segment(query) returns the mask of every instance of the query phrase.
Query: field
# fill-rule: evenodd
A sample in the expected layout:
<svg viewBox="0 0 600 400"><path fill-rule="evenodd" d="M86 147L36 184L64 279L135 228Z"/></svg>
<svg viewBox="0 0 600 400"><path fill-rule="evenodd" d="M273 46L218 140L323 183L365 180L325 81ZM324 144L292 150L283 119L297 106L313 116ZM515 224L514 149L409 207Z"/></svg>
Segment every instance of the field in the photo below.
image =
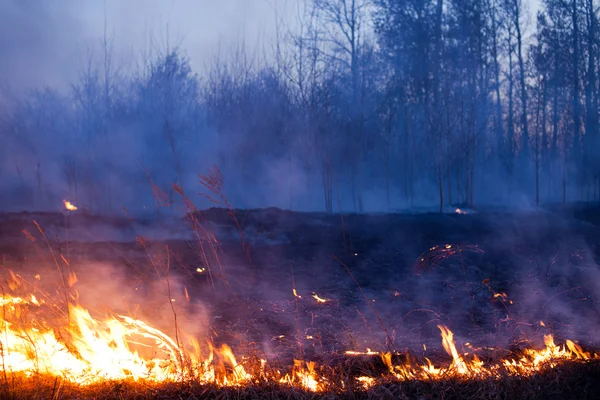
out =
<svg viewBox="0 0 600 400"><path fill-rule="evenodd" d="M111 312L135 316L173 337L185 333L198 339L204 351L208 341L216 348L226 343L248 372L259 359L278 377L288 370L310 371L317 391L300 379L285 384L268 378L242 380L238 386L189 381L176 383L109 381L82 386L54 377L4 377L2 394L12 397L99 398L311 398L322 396L356 398L593 398L600 387L600 362L592 355L600 346L600 271L596 262L600 256L600 212L591 208L574 208L567 211L424 214L331 215L266 209L230 212L214 208L195 215L156 215L145 218L94 216L83 212L2 214L0 218L0 252L4 274L13 273L36 290L59 297L67 292L95 316ZM592 357L536 367L535 373L462 378L454 373L433 372L434 378L394 376L380 354L389 353L392 363L432 364L449 372L460 363L450 356L440 333L451 329L458 353L468 360L474 353L487 365L519 357L529 349L544 349L544 335L552 334L556 345L571 339ZM355 382L357 377L375 378L375 383L364 387ZM223 375L236 371L235 365L225 365ZM78 281L64 284L69 271ZM7 282L2 290L13 290ZM314 369L303 362L314 361Z"/></svg>

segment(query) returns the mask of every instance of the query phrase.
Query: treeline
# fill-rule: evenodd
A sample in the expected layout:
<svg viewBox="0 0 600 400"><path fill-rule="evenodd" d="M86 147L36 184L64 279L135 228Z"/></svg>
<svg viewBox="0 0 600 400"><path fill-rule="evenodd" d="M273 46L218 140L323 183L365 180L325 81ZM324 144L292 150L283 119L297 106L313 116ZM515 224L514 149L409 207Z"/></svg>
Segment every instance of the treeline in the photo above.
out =
<svg viewBox="0 0 600 400"><path fill-rule="evenodd" d="M113 59L113 38L103 37L101 48L66 93L46 88L21 96L5 96L0 123L2 150L0 208L46 208L66 196L98 211L153 208L152 181L176 201L175 183L191 194L198 191L197 174L216 164L224 175L224 192L235 207L276 206L295 209L365 211L434 206L442 210L455 205L474 207L481 204L538 205L548 202L600 201L599 85L600 3L595 0L543 0L539 13L533 16L524 0L310 0L298 22L289 27L279 26L277 37L266 52L249 54L242 46L235 47L200 76L193 72L184 51L169 49L144 54L134 72L125 73Z"/></svg>

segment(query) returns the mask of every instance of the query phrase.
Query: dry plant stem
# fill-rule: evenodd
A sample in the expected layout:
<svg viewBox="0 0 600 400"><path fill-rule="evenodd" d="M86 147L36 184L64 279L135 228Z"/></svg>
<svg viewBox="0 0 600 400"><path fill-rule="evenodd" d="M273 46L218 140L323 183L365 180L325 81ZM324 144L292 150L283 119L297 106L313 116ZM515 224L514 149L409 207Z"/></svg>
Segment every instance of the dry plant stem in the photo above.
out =
<svg viewBox="0 0 600 400"><path fill-rule="evenodd" d="M175 325L176 344L181 349L181 344L179 340L179 330L176 311L172 299L168 274L170 267L170 254L168 246L164 246L167 253L167 269L164 277L165 281L161 280L161 284L166 288L168 299L173 313ZM161 191L156 184L155 184L146 168L142 165L151 184L153 189L153 196L157 205L157 210L160 218L160 206L169 206L170 204L168 197L164 191ZM143 247L150 260L153 267L159 278L161 274L156 263L151 256L148 250L144 240L142 237L138 237L138 240ZM185 198L182 187L178 185L173 185L173 188L181 194ZM211 281L212 284L212 275L210 275ZM209 269L208 262L207 264L207 269ZM214 288L214 282L213 284L213 290Z"/></svg>
<svg viewBox="0 0 600 400"><path fill-rule="evenodd" d="M298 298L295 283L294 275L292 266L290 264L290 269L291 273L293 289L295 306L296 312L296 316L297 334L296 334L298 346L299 354L299 359L303 359L304 354L302 344L300 337L300 326L299 309Z"/></svg>
<svg viewBox="0 0 600 400"><path fill-rule="evenodd" d="M216 290L212 273L212 269L208 261L202 240L198 237L197 241L200 248L200 252L201 256L203 259L208 271L209 277L213 291L214 292L216 292Z"/></svg>
<svg viewBox="0 0 600 400"><path fill-rule="evenodd" d="M64 215L65 223L65 236L66 244L67 256L67 260L70 264L70 254L69 245L68 226L68 219L69 211L67 210Z"/></svg>
<svg viewBox="0 0 600 400"><path fill-rule="evenodd" d="M68 316L68 312L66 315L60 307L60 305L45 292L37 289L35 285L32 284L19 275L14 273L8 268L4 265L0 265L0 269L1 268L10 273L16 278L20 279L20 282L30 287L32 292L37 294L37 295L42 297L48 303L54 306L53 311L57 313L57 315L63 317ZM4 291L2 295L5 295Z"/></svg>
<svg viewBox="0 0 600 400"><path fill-rule="evenodd" d="M441 319L441 317L439 314L432 310L423 308L418 308L410 311L406 314L404 316L402 319L403 324L407 317L413 313L418 312L428 312L433 314L438 318L436 319Z"/></svg>
<svg viewBox="0 0 600 400"><path fill-rule="evenodd" d="M583 286L577 286L572 288L571 288L558 293L557 293L549 298L543 305L540 311L541 312L543 311L547 304L555 298L561 295L574 290L580 289Z"/></svg>
<svg viewBox="0 0 600 400"><path fill-rule="evenodd" d="M348 268L337 256L333 255L331 256L342 265L353 280L361 292L365 300L378 320L385 334L390 345L395 353L397 353L395 346L382 320L371 303L358 282Z"/></svg>
<svg viewBox="0 0 600 400"><path fill-rule="evenodd" d="M218 243L214 234L204 227L204 226L199 220L200 212L193 203L184 193L180 187L174 185L173 188L183 199L186 213L192 225L192 228L196 235L196 240L200 249L200 255L204 261L214 293L216 291L211 264L210 265L202 238L202 237L206 237L212 254L215 261L219 267L220 276L227 284L219 257L219 250L214 243Z"/></svg>
<svg viewBox="0 0 600 400"><path fill-rule="evenodd" d="M165 246L166 253L167 257L167 263L165 272L164 277L166 284L167 291L167 295L169 298L169 303L173 314L174 320L176 341L178 348L182 349L179 339L179 328L177 318L177 314L173 300L171 290L169 278L168 274L170 270L170 254L169 247Z"/></svg>
<svg viewBox="0 0 600 400"><path fill-rule="evenodd" d="M157 264L147 248L146 242L142 236L138 237L138 242L142 246L148 257L162 285L166 292L170 306L174 316L175 329L176 343L179 349L181 346L179 339L179 328L177 322L177 316L176 311L173 304L170 287L170 283L168 277L168 270L170 266L169 261L169 253L168 246L166 246L167 256L167 264L165 273L163 278Z"/></svg>
<svg viewBox="0 0 600 400"><path fill-rule="evenodd" d="M545 277L548 278L549 276L550 270L553 265L554 265L559 254L555 254L552 259L550 263L548 263L547 268L545 273Z"/></svg>
<svg viewBox="0 0 600 400"><path fill-rule="evenodd" d="M464 261L462 249L459 244L457 245L460 257L461 268L463 276L465 287L466 288L469 295L470 305L470 317L473 322L475 320L474 315L474 296L472 293L470 285L468 283Z"/></svg>
<svg viewBox="0 0 600 400"><path fill-rule="evenodd" d="M54 383L52 391L52 399L54 400L58 400L60 397L60 391L62 387L63 381L59 378L57 377L54 382Z"/></svg>
<svg viewBox="0 0 600 400"><path fill-rule="evenodd" d="M363 314L357 308L356 310L359 315L362 319L365 324L365 325L368 329L371 334L372 332L372 331L368 322Z"/></svg>
<svg viewBox="0 0 600 400"><path fill-rule="evenodd" d="M211 285L214 293L216 290L212 273L212 269L208 260L205 248L204 249L204 244L200 236L200 226L199 222L196 217L191 217L192 219L193 228L196 233L197 242L200 249L200 254L207 268Z"/></svg>
<svg viewBox="0 0 600 400"><path fill-rule="evenodd" d="M500 334L501 324L497 322L504 322L502 321L498 321L495 316L495 323L497 327L496 334L496 349L501 349L501 341L500 337L501 333ZM505 311L507 316L507 321L515 321L512 313L509 309L504 299L500 298L499 300ZM520 328L520 323L516 322L516 327L512 334L518 330L524 336L526 341L530 344L531 342L529 338ZM490 287L488 283L484 283L490 293L493 295L495 294L494 290Z"/></svg>
<svg viewBox="0 0 600 400"><path fill-rule="evenodd" d="M6 383L7 385L8 379L7 381L6 364L4 346L2 342L0 342L0 347L2 358L2 370L5 384ZM8 328L5 323L4 326L4 334L5 338L4 343L8 343ZM6 315L6 304L3 304L2 308L3 316L3 320L5 321L7 320ZM5 287L1 287L2 291L2 296L5 297L6 295L4 288Z"/></svg>
<svg viewBox="0 0 600 400"><path fill-rule="evenodd" d="M201 185L218 197L216 198L204 193L198 193L202 196L206 198L214 204L224 206L228 211L229 216L231 217L235 224L242 242L242 248L244 251L251 270L251 278L253 283L255 281L254 266L250 252L250 247L245 237L241 223L238 220L232 207L225 196L222 191L223 179L222 175L218 167L214 166L208 169L208 173L206 175L200 174L199 175Z"/></svg>
<svg viewBox="0 0 600 400"><path fill-rule="evenodd" d="M346 252L348 252L348 248L346 240L346 234L345 230L343 214L341 204L340 191L338 187L338 207L340 211L340 215L341 225L342 234L344 250Z"/></svg>
<svg viewBox="0 0 600 400"><path fill-rule="evenodd" d="M70 304L69 297L67 291L67 284L65 280L64 273L48 240L46 235L42 228L36 220L33 220L33 222L42 236L44 240L51 255L55 265L59 273L61 279L65 301L67 321L70 326L70 322L69 302ZM70 343L70 333L67 339L67 344Z"/></svg>

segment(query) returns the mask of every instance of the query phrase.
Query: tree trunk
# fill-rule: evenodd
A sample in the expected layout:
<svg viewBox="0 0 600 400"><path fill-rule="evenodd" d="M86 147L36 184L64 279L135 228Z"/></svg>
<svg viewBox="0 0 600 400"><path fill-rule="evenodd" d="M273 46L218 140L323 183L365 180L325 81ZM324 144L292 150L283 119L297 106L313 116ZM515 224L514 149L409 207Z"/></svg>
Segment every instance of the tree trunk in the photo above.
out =
<svg viewBox="0 0 600 400"><path fill-rule="evenodd" d="M519 75L521 90L521 105L522 109L521 120L522 127L521 150L527 158L529 142L528 122L527 120L528 116L527 111L527 91L525 77L525 71L524 60L522 52L523 43L522 42L522 35L520 23L520 5L518 4L518 0L515 0L515 26L517 37L517 53L520 75Z"/></svg>

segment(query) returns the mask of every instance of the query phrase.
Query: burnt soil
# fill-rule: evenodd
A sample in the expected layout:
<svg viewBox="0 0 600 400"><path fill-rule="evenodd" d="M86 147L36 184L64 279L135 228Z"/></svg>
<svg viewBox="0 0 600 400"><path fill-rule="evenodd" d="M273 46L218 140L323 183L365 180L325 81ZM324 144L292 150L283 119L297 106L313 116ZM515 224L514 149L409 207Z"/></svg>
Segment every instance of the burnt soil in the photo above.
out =
<svg viewBox="0 0 600 400"><path fill-rule="evenodd" d="M544 334L553 333L558 344L568 337L589 349L599 348L600 304L600 209L590 207L555 211L454 214L408 214L334 215L292 212L273 209L235 211L235 215L244 235L226 209L210 209L197 216L204 229L214 234L214 240L202 233L197 238L187 215L138 219L89 215L82 213L20 213L0 214L0 255L3 265L34 283L38 273L47 291L60 284L54 257L67 259L80 280L75 286L82 303L97 312L120 307L167 330L172 326L168 296L176 300L183 329L217 342L228 343L236 352L261 354L272 362L285 364L298 357L324 362L340 357L345 350L410 352L413 356L449 360L441 345L439 325L449 326L460 349L475 349L484 357L515 351L524 346L542 346ZM167 267L171 286L170 295L162 285ZM218 246L218 261L208 248ZM319 303L312 294L328 301ZM201 244L208 256L202 256Z"/></svg>

